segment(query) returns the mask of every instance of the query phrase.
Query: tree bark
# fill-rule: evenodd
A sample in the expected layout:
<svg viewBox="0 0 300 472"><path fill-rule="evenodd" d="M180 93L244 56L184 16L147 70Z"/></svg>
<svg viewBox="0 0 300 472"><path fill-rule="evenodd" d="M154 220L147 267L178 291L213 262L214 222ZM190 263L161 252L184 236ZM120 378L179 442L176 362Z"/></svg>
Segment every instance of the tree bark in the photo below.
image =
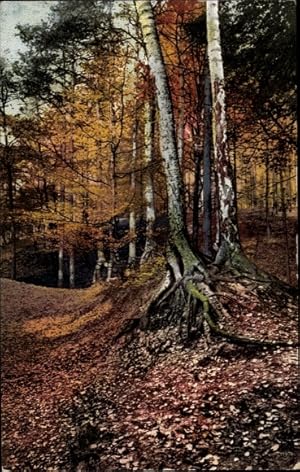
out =
<svg viewBox="0 0 300 472"><path fill-rule="evenodd" d="M138 121L136 116L135 118L134 127L133 131L132 142L132 150L131 169L130 184L131 196L132 200L129 215L129 236L130 240L129 245L128 266L133 267L136 262L136 218L135 203L134 199L136 188L135 176L135 172L137 153L137 143Z"/></svg>
<svg viewBox="0 0 300 472"><path fill-rule="evenodd" d="M182 166L184 151L184 131L185 117L184 86L184 79L183 66L180 60L179 69L179 90L178 111L178 115L177 138L177 146L178 154L179 166Z"/></svg>
<svg viewBox="0 0 300 472"><path fill-rule="evenodd" d="M69 287L71 288L75 288L75 258L74 249L72 246L69 252Z"/></svg>
<svg viewBox="0 0 300 472"><path fill-rule="evenodd" d="M107 266L105 256L104 257L103 245L102 243L98 243L97 252L97 259L93 275L93 284L100 281L101 279L101 268Z"/></svg>
<svg viewBox="0 0 300 472"><path fill-rule="evenodd" d="M271 235L270 221L269 200L269 192L270 194L269 183L270 170L269 167L269 154L268 147L267 145L265 164L266 175L265 190L265 211L266 229L267 239L269 239Z"/></svg>
<svg viewBox="0 0 300 472"><path fill-rule="evenodd" d="M281 210L283 226L283 229L285 241L286 270L286 274L288 282L289 284L291 281L290 267L289 258L289 244L288 233L287 212L285 190L286 190L283 184L283 173L281 167L280 169L280 182L281 204Z"/></svg>
<svg viewBox="0 0 300 472"><path fill-rule="evenodd" d="M218 8L218 1L210 0L206 2L207 36L207 43L212 94L212 98L213 106L212 110L213 116L213 144L218 183L220 234L221 239L219 252L216 259L223 259L224 252L232 253L241 251L236 214L236 202L233 181L233 173L229 158L226 130L227 132L227 127L225 109L225 99L224 76L223 64L221 50L219 19Z"/></svg>
<svg viewBox="0 0 300 472"><path fill-rule="evenodd" d="M64 284L64 224L60 225L59 226L60 230L59 239L58 260L58 288L62 288ZM65 197L64 194L65 190L63 184L61 184L60 187L60 195L59 200L62 205L62 209L64 206Z"/></svg>
<svg viewBox="0 0 300 472"><path fill-rule="evenodd" d="M170 92L167 77L157 33L150 0L136 0L135 3L138 14L151 70L155 79L155 83L157 94L157 101L159 112L160 136L160 148L165 170L168 200L168 210L170 230L169 238L170 244L179 254L183 265L184 272L189 272L196 266L204 272L204 267L192 251L187 239L183 207L183 187L178 158L176 142L176 137L174 125L174 118Z"/></svg>
<svg viewBox="0 0 300 472"><path fill-rule="evenodd" d="M58 258L58 287L61 288L63 287L64 283L64 248L62 236L59 243Z"/></svg>
<svg viewBox="0 0 300 472"><path fill-rule="evenodd" d="M153 238L153 234L155 218L154 193L153 186L153 182L151 170L151 165L153 162L154 130L156 105L153 97L149 97L145 104L145 127L144 134L145 132L144 145L144 163L145 169L143 185L143 196L144 196L146 215L145 213L146 223L146 238L144 250L141 259L141 264L150 257L155 247L155 243Z"/></svg>
<svg viewBox="0 0 300 472"><path fill-rule="evenodd" d="M211 87L208 68L206 66L205 71L204 98L204 141L203 164L203 208L204 212L203 219L203 251L206 256L210 257L212 253L211 224L211 214L212 210L211 197L211 91L210 87Z"/></svg>
<svg viewBox="0 0 300 472"><path fill-rule="evenodd" d="M200 226L199 217L199 206L201 193L203 189L201 178L201 156L202 158L201 149L199 143L200 139L199 134L199 130L195 130L193 133L193 145L195 164L195 176L193 192L193 197L192 220L192 241L194 250L197 251L199 250L199 224Z"/></svg>

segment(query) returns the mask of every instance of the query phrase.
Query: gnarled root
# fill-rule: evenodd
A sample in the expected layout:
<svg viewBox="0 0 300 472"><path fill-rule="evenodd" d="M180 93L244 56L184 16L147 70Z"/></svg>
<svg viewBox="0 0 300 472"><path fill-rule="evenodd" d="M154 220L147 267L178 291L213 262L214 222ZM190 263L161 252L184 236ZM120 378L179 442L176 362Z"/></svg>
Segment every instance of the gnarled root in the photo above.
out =
<svg viewBox="0 0 300 472"><path fill-rule="evenodd" d="M149 301L146 306L140 307L143 314L136 328L153 331L161 329L179 327L178 331L181 341L190 341L203 335L207 346L211 341L210 336L212 334L222 337L231 342L241 344L248 344L266 346L294 346L298 344L291 341L260 339L235 334L218 326L218 321L228 320L230 316L224 304L220 301L218 287L217 277L205 268L200 270L197 264L181 264L174 252L169 251L168 258L169 265L162 282ZM259 275L252 266L248 267L248 262L241 257L238 265L227 267L226 275L231 269L230 283L227 284L237 289L231 291L229 297L241 297L241 291L251 293L251 298L255 293L242 282L237 282L236 276L239 271L241 277L246 277L245 273L254 278ZM272 278L268 279L265 275L264 280L271 290ZM223 290L222 297L226 296L226 287L224 290L224 280L227 280L227 274L223 280ZM247 308L246 301L239 304ZM256 295L259 299L259 290ZM224 272L220 272L221 277ZM232 269L234 273L232 278Z"/></svg>
<svg viewBox="0 0 300 472"><path fill-rule="evenodd" d="M224 309L218 301L216 304L216 297L214 293L209 293L210 289L203 284L199 289L190 281L186 285L188 292L201 301L203 305L203 315L204 319L207 323L212 331L218 335L226 338L233 342L240 344L252 344L270 346L295 346L299 344L291 341L272 340L249 338L251 337L237 335L229 332L218 327L212 318L210 314L210 305L212 306L213 310L220 313L220 307L223 314L224 314Z"/></svg>

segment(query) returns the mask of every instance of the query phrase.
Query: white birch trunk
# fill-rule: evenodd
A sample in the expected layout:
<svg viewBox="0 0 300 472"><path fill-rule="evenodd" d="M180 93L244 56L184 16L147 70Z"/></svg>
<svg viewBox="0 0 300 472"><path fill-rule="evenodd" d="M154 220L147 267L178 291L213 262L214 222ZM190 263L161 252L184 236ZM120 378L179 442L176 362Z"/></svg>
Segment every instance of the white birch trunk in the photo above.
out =
<svg viewBox="0 0 300 472"><path fill-rule="evenodd" d="M218 7L218 1L211 0L207 0L206 5L207 29L207 43L212 92L213 111L213 142L218 184L219 206L219 214L221 245L225 242L225 246L229 248L230 252L239 248L239 239L236 214L235 197L233 182L233 176L229 157L226 132L227 128L225 109L224 73L221 49Z"/></svg>
<svg viewBox="0 0 300 472"><path fill-rule="evenodd" d="M154 193L152 176L150 168L151 164L153 161L153 144L154 132L155 110L155 102L153 98L149 98L145 103L145 127L144 134L145 132L144 149L144 163L146 170L144 175L143 190L146 212L146 236L145 247L141 259L142 264L153 252L155 245L153 237L153 231L155 219Z"/></svg>
<svg viewBox="0 0 300 472"><path fill-rule="evenodd" d="M104 268L107 264L106 263L105 255L104 257L103 245L99 243L97 250L97 259L93 275L93 279L92 283L94 284L100 280L101 278L101 269L104 265Z"/></svg>
<svg viewBox="0 0 300 472"><path fill-rule="evenodd" d="M183 193L182 182L177 151L173 112L170 92L164 63L155 24L155 21L150 0L134 0L137 10L145 44L150 68L155 79L156 90L159 113L160 147L165 169L168 200L168 210L170 229L170 238L171 242L177 249L182 259L185 271L189 271L194 267L199 265L199 259L193 254L186 237L186 233L183 208Z"/></svg>
<svg viewBox="0 0 300 472"><path fill-rule="evenodd" d="M112 277L113 261L113 255L111 254L109 261L107 265L107 279L105 280L110 281Z"/></svg>

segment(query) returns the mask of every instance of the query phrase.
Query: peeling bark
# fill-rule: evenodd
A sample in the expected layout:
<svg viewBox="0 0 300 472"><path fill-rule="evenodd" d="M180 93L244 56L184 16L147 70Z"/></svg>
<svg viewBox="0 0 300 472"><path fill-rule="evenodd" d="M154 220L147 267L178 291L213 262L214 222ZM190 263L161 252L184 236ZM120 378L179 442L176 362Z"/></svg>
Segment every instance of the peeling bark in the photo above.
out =
<svg viewBox="0 0 300 472"><path fill-rule="evenodd" d="M155 219L154 193L153 186L153 182L151 170L151 165L153 162L154 129L155 121L155 101L151 96L145 103L145 122L144 163L146 170L144 175L143 188L143 192L146 209L146 238L144 250L141 259L141 264L150 257L155 247L155 243L153 237L153 231Z"/></svg>
<svg viewBox="0 0 300 472"><path fill-rule="evenodd" d="M218 180L219 210L219 214L221 245L227 245L230 253L240 250L240 244L237 221L236 208L236 201L233 183L233 174L228 152L227 137L227 128L225 108L225 99L224 74L221 47L218 7L218 1L208 0L206 4L207 30L207 43L213 103L213 141L215 161Z"/></svg>
<svg viewBox="0 0 300 472"><path fill-rule="evenodd" d="M160 138L160 147L164 165L167 185L168 205L168 210L170 229L170 240L172 248L177 251L180 256L185 273L191 271L195 266L204 273L205 271L204 266L191 249L187 239L183 206L183 185L180 170L176 142L176 137L174 123L174 117L169 86L155 24L151 3L149 0L136 0L135 3L139 18L148 57L149 65L155 79L155 83L157 96L157 101L159 112Z"/></svg>

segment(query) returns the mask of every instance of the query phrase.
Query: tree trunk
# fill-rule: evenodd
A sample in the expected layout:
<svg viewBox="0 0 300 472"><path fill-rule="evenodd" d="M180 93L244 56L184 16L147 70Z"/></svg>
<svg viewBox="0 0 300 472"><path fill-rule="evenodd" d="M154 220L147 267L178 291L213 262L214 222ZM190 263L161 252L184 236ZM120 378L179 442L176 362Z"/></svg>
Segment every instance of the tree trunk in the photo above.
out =
<svg viewBox="0 0 300 472"><path fill-rule="evenodd" d="M8 204L10 212L10 216L11 242L11 278L16 281L17 273L17 252L16 245L17 241L16 226L15 215L14 192L13 175L12 166L10 162L7 163L8 185ZM7 142L7 155L9 150ZM9 156L6 158L9 159Z"/></svg>
<svg viewBox="0 0 300 472"><path fill-rule="evenodd" d="M17 256L16 243L17 243L15 206L14 191L14 176L12 158L11 153L11 149L9 145L8 133L7 126L7 116L5 110L4 106L2 115L3 119L2 128L3 126L4 140L4 162L6 166L7 176L8 200L8 205L10 213L10 220L11 242L11 278L16 281L17 271Z"/></svg>
<svg viewBox="0 0 300 472"><path fill-rule="evenodd" d="M177 138L177 146L178 154L179 166L182 166L184 150L184 126L185 122L184 93L184 79L183 66L180 61L179 68L179 90L178 111L178 115Z"/></svg>
<svg viewBox="0 0 300 472"><path fill-rule="evenodd" d="M283 173L281 167L280 170L280 182L281 204L281 212L282 216L283 228L285 243L286 268L286 274L288 282L289 284L291 281L290 267L289 258L289 249L288 228L286 206L285 188L283 184Z"/></svg>
<svg viewBox="0 0 300 472"><path fill-rule="evenodd" d="M203 222L203 251L206 256L211 257L212 253L211 226L211 214L212 210L211 199L211 87L209 73L208 69L205 67L204 103L204 141L203 164L203 205L204 209Z"/></svg>
<svg viewBox="0 0 300 472"><path fill-rule="evenodd" d="M137 153L137 140L138 122L136 117L135 120L133 132L131 168L130 184L131 196L132 200L131 205L129 216L129 239L130 237L129 247L128 266L133 267L136 262L136 224L135 199L136 184L135 179L135 172Z"/></svg>
<svg viewBox="0 0 300 472"><path fill-rule="evenodd" d="M143 185L143 195L145 203L146 233L146 238L144 250L141 259L141 263L145 262L151 255L155 247L155 243L153 238L153 234L155 218L154 195L152 175L151 165L153 162L154 130L155 122L155 111L156 106L154 98L150 97L145 103L145 123L144 154L144 163L145 169Z"/></svg>
<svg viewBox="0 0 300 472"><path fill-rule="evenodd" d="M213 143L218 184L220 231L221 238L219 251L215 262L219 262L224 259L224 253L232 254L240 251L240 245L236 214L236 203L233 182L233 175L229 157L226 133L227 123L226 124L225 103L224 72L221 49L219 19L218 8L218 1L210 0L206 2L206 6L208 54L211 83L213 107Z"/></svg>
<svg viewBox="0 0 300 472"><path fill-rule="evenodd" d="M111 101L111 123L110 134L111 146L110 170L111 188L111 220L109 234L111 246L110 247L110 254L108 263L107 280L108 281L111 279L112 275L113 266L115 258L115 250L113 242L116 230L116 217L115 213L116 207L116 159L117 145L115 142L115 127L116 119L114 107L114 103Z"/></svg>
<svg viewBox="0 0 300 472"><path fill-rule="evenodd" d="M101 269L107 265L106 262L105 255L104 257L103 245L102 243L98 243L97 254L97 259L93 275L93 284L100 281L101 279Z"/></svg>
<svg viewBox="0 0 300 472"><path fill-rule="evenodd" d="M139 0L135 2L146 48L150 67L155 80L157 95L157 101L159 112L160 136L160 148L165 170L168 200L168 210L170 230L169 238L170 244L178 253L181 259L183 266L184 272L188 272L196 266L200 268L204 271L204 267L200 262L191 249L187 239L183 207L183 187L177 152L176 139L173 111L170 92L161 50L156 29L154 17L150 0Z"/></svg>
<svg viewBox="0 0 300 472"><path fill-rule="evenodd" d="M58 288L62 288L64 284L64 223L58 225L59 231L60 231L59 238L58 259ZM64 216L65 191L64 185L62 184L60 185L59 196L59 201L61 204L61 210L60 210L63 216Z"/></svg>
<svg viewBox="0 0 300 472"><path fill-rule="evenodd" d="M74 249L72 246L69 252L69 287L71 288L75 288L75 258Z"/></svg>
<svg viewBox="0 0 300 472"><path fill-rule="evenodd" d="M199 246L199 208L200 198L202 190L201 171L201 155L199 131L198 130L193 132L193 148L195 159L195 166L193 196L192 219L192 241L194 250L198 252ZM198 132L197 136L194 135Z"/></svg>
<svg viewBox="0 0 300 472"><path fill-rule="evenodd" d="M165 67L163 61L150 0L136 0L135 4L137 9L151 69L155 78L156 85L158 106L160 114L159 122L160 126L160 146L165 170L168 199L168 210L170 230L167 254L170 269L148 307L147 327L151 326L152 320L156 330L158 322L160 327L167 326L172 322L180 320L180 332L189 333L192 326L198 333L201 327L204 334L211 330L224 337L245 343L252 342L260 344L261 342L242 336L233 335L218 327L212 318L211 313L228 320L229 315L210 285L211 280L208 271L204 264L193 252L187 240L184 225L182 184L176 147L176 141L172 108ZM227 168L227 156L223 156L225 143L220 142L220 135L225 139L224 128L225 114L221 121L221 132L219 120L215 121L218 126L215 142L217 150L217 155L220 160L219 167L221 181L219 188L222 215L221 219L222 225L221 234L225 242L229 247L238 245L237 233L230 218L232 214L228 202L222 199L229 197L231 205L235 203L232 197L232 184ZM263 344L278 344L274 341L262 341ZM217 105L220 100L218 88L217 99ZM225 168L221 172L221 163ZM155 315L151 321L151 312ZM209 269L210 275L215 271ZM202 311L198 312L201 303ZM169 340L169 330L166 335ZM173 278L169 277L172 272Z"/></svg>
<svg viewBox="0 0 300 472"><path fill-rule="evenodd" d="M265 197L265 213L266 229L267 239L270 239L271 234L270 221L269 200L269 171L270 173L269 164L269 154L268 147L267 147L265 164L266 176Z"/></svg>
<svg viewBox="0 0 300 472"><path fill-rule="evenodd" d="M64 283L64 248L63 239L62 236L59 243L58 258L58 287L61 288L63 287Z"/></svg>

